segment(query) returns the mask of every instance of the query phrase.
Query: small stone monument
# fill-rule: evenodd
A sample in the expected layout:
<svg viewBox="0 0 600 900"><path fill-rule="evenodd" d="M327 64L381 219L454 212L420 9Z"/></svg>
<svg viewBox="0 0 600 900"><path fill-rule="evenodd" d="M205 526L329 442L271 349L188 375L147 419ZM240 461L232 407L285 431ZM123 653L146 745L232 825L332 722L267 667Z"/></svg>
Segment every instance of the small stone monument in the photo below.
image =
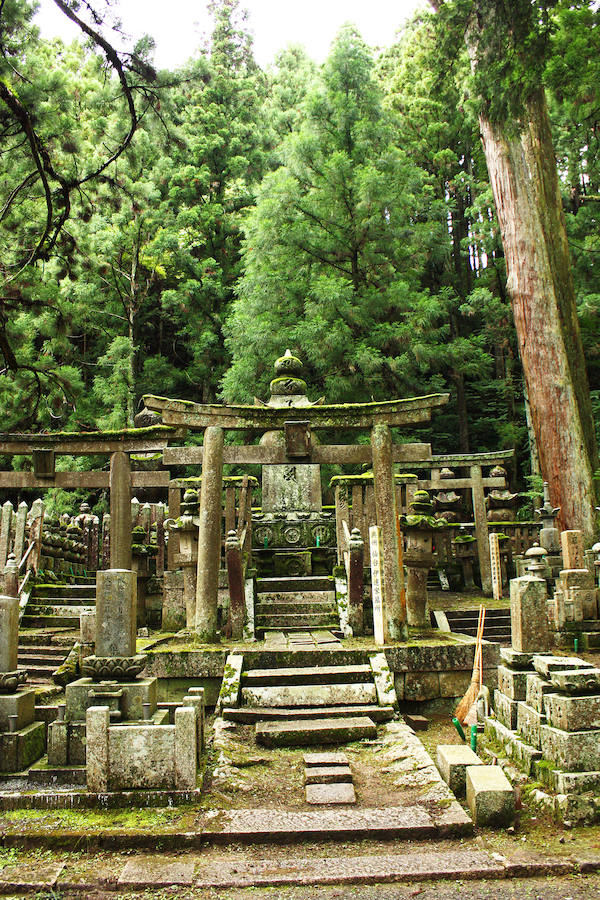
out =
<svg viewBox="0 0 600 900"><path fill-rule="evenodd" d="M433 514L433 506L426 490L418 490L414 493L407 516L400 516L400 525L406 540L404 562L407 568L407 621L409 626L424 627L428 625L427 595L427 582L429 570L434 563L433 540L435 533L440 533L449 526L445 519L436 519Z"/></svg>
<svg viewBox="0 0 600 900"><path fill-rule="evenodd" d="M92 706L108 706L111 722L124 724L151 720L156 724L163 724L165 717L163 711L157 711L157 678L139 678L145 664L145 655L136 653L136 577L134 571L119 569L97 571L97 589L95 635L95 654L83 659L83 677L67 685L65 693L66 705L58 720L49 725L48 738L48 762L55 766L83 766L86 761L86 710Z"/></svg>
<svg viewBox="0 0 600 900"><path fill-rule="evenodd" d="M544 561L546 551L535 543L526 553L526 558L530 561L527 575L511 580L510 590L512 649L521 652L541 652L552 648L552 640L548 624L547 601L547 587L543 574L546 568Z"/></svg>

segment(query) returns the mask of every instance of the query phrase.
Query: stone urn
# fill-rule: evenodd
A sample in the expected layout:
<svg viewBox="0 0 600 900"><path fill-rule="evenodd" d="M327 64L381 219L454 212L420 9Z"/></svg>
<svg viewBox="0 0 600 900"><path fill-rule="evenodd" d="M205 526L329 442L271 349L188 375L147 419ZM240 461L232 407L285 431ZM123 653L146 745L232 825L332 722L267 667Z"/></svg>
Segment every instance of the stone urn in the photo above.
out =
<svg viewBox="0 0 600 900"><path fill-rule="evenodd" d="M400 516L400 524L405 537L404 563L407 569L407 625L415 627L425 627L429 625L427 603L427 582L429 570L434 564L433 542L434 536L447 529L449 523L444 519L435 519L433 505L427 491L418 489L415 493L406 516Z"/></svg>

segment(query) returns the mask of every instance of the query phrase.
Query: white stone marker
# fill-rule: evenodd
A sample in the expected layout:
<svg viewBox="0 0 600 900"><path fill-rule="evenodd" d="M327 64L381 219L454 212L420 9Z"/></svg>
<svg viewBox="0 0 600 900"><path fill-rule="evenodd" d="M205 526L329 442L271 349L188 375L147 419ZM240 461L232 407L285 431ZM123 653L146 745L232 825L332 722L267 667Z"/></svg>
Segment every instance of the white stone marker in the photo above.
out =
<svg viewBox="0 0 600 900"><path fill-rule="evenodd" d="M496 601L502 599L502 579L500 553L499 540L499 535L495 532L491 532L489 537L491 572L493 597Z"/></svg>
<svg viewBox="0 0 600 900"><path fill-rule="evenodd" d="M373 524L369 529L371 575L372 587L373 617L375 643L381 646L385 644L384 633L383 608L383 568L382 551L381 528Z"/></svg>

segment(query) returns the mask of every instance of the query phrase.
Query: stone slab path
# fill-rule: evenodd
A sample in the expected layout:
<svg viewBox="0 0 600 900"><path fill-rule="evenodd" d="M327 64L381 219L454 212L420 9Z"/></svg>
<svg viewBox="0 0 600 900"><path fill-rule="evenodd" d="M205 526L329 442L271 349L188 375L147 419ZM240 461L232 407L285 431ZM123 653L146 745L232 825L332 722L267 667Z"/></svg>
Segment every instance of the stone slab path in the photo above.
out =
<svg viewBox="0 0 600 900"><path fill-rule="evenodd" d="M457 881L492 880L599 871L600 859L591 863L585 859L545 857L534 853L518 852L505 856L496 852L454 844L442 850L423 847L395 847L396 852L390 854L386 845L372 845L369 852L357 855L327 851L324 847L282 856L274 852L262 857L248 856L245 851L216 853L189 850L179 854L138 853L126 859L122 854L98 859L92 854L86 859L76 858L42 863L31 859L6 866L0 870L0 894L44 892L43 896L65 896L65 892L74 891L78 897L94 895L105 887L113 894L116 888L121 894L137 891L171 889L175 897L177 889L220 890L253 887L340 885L367 885L448 880ZM529 896L529 889L525 886L523 892L512 896ZM454 890L463 895L465 888L454 884ZM560 896L574 896L571 883L569 892ZM534 896L548 896L545 891Z"/></svg>
<svg viewBox="0 0 600 900"><path fill-rule="evenodd" d="M278 631L265 633L265 643L266 649L298 650L307 649L328 649L337 647L341 647L341 641L330 630L322 630L324 631L290 632Z"/></svg>
<svg viewBox="0 0 600 900"><path fill-rule="evenodd" d="M338 808L300 811L265 808L259 809L211 810L200 820L198 830L206 839L218 842L248 841L258 843L276 840L299 840L337 838L341 840L367 837L375 839L386 838L407 838L414 840L473 834L473 822L457 801L453 801L446 806L430 809L418 805L397 807L357 809Z"/></svg>

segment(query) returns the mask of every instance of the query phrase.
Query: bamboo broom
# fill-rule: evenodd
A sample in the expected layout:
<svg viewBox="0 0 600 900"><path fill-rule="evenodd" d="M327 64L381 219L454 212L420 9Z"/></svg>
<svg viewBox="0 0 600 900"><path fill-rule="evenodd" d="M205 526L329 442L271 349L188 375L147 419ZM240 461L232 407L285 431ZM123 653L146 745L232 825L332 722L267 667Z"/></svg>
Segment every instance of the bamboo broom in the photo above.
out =
<svg viewBox="0 0 600 900"><path fill-rule="evenodd" d="M455 715L459 722L464 724L468 716L471 709L476 702L482 682L482 645L485 615L485 607L481 604L479 612L475 652L472 676L471 682L467 691L456 708Z"/></svg>

